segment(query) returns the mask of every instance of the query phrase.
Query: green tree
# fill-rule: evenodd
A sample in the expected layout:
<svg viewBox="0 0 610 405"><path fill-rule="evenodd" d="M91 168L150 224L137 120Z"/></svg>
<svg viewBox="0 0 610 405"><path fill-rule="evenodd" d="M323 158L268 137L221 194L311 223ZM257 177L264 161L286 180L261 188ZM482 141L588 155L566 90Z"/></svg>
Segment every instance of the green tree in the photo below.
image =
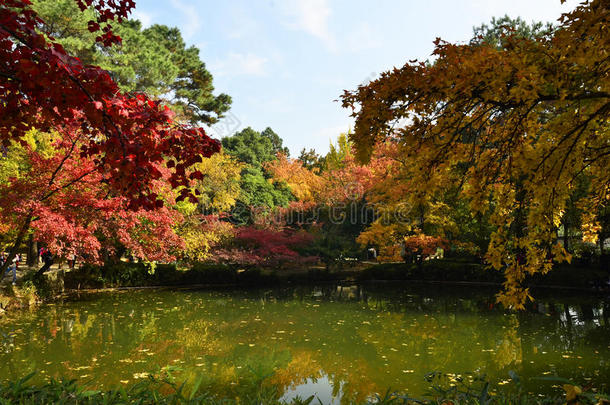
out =
<svg viewBox="0 0 610 405"><path fill-rule="evenodd" d="M267 210L279 206L285 206L294 198L288 186L283 182L272 182L270 174L265 167L265 163L277 160L277 153L283 153L287 148L282 147L283 141L270 127L261 132L256 131L250 127L248 127L230 137L223 138L222 143L225 153L246 164L241 173L241 192L237 207L233 211L233 215L237 222L246 223L252 220L252 207Z"/></svg>
<svg viewBox="0 0 610 405"><path fill-rule="evenodd" d="M225 94L214 96L213 77L199 57L199 49L193 46L187 48L178 28L170 28L164 25L153 25L143 31L144 36L151 39L170 52L172 63L178 68L178 73L173 81L169 82L168 93L173 94L172 105L194 122L214 123L229 110L231 103L231 97Z"/></svg>
<svg viewBox="0 0 610 405"><path fill-rule="evenodd" d="M245 205L264 208L265 207L272 208L278 206L284 206L293 199L290 190L284 183L274 184L269 181L266 172L261 168L249 166L242 171L242 178L241 187L242 191L241 200Z"/></svg>
<svg viewBox="0 0 610 405"><path fill-rule="evenodd" d="M261 132L261 136L268 138L271 142L272 147L275 155L281 153L288 157L290 156L290 152L288 148L283 146L283 140L269 127Z"/></svg>
<svg viewBox="0 0 610 405"><path fill-rule="evenodd" d="M553 33L554 28L551 23L533 22L529 24L519 17L513 19L507 15L499 18L493 17L489 24L483 24L473 28L473 37L470 42L471 45L484 44L492 45L499 49L501 49L508 45L507 40L509 37L513 39L518 38L529 39L545 37Z"/></svg>
<svg viewBox="0 0 610 405"><path fill-rule="evenodd" d="M330 170L339 169L343 167L345 162L346 158L352 154L352 144L349 138L350 132L346 133L341 133L338 138L336 144L331 143L329 152L327 154L324 159L325 169Z"/></svg>
<svg viewBox="0 0 610 405"><path fill-rule="evenodd" d="M261 132L256 131L250 127L248 127L232 136L223 138L222 143L223 149L229 154L236 158L240 161L255 167L261 167L263 163L274 160L277 152L272 140L269 136L263 136ZM267 134L271 133L275 134L270 128L266 128ZM281 139L279 143L281 144Z"/></svg>
<svg viewBox="0 0 610 405"><path fill-rule="evenodd" d="M95 41L96 33L92 33L87 30L87 22L94 18L91 10L80 13L74 0L34 0L34 7L46 24L39 27L46 34L53 37L71 54L78 57L85 63L99 66L108 71L124 92L142 92L167 100L182 119L193 124L199 123L214 124L230 109L231 97L225 94L214 95L213 78L200 58L198 49L193 46L187 47L178 29L160 25L154 25L144 29L138 20L127 20L120 24L115 24L114 30L122 39L122 45L108 48L104 47Z"/></svg>
<svg viewBox="0 0 610 405"><path fill-rule="evenodd" d="M306 148L303 148L300 153L298 159L302 164L306 168L310 170L316 169L318 170L322 170L325 164L325 157L320 155L313 149L306 150Z"/></svg>

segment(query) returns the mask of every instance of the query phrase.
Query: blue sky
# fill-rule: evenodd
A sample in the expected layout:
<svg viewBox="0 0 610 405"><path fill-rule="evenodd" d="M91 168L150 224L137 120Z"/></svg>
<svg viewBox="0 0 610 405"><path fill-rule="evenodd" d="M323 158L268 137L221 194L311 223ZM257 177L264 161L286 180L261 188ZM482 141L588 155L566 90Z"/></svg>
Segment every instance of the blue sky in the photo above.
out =
<svg viewBox="0 0 610 405"><path fill-rule="evenodd" d="M294 157L304 147L326 153L330 141L349 128L352 122L348 112L336 101L345 89L354 89L360 84L376 77L379 73L402 65L410 59L427 59L433 48L432 41L437 37L453 42L465 42L472 36L472 27L488 21L494 16L522 17L527 21L554 21L563 13L571 10L578 2L574 0L561 4L559 0L271 0L166 0L137 0L134 15L146 25L157 23L180 27L187 44L198 47L202 58L213 75L216 91L232 95L233 105L228 118L209 131L217 137L226 136L249 125L259 131L269 126L282 137Z"/></svg>

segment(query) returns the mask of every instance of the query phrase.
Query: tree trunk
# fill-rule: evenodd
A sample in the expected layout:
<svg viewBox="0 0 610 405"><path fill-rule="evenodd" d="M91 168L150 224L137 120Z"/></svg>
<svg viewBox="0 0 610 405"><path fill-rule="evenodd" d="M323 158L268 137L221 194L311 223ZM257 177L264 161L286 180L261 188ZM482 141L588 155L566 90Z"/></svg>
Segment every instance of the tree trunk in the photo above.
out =
<svg viewBox="0 0 610 405"><path fill-rule="evenodd" d="M27 265L29 267L33 267L38 265L38 242L33 240L33 235L30 235L28 241Z"/></svg>
<svg viewBox="0 0 610 405"><path fill-rule="evenodd" d="M523 239L526 235L526 191L522 184L522 180L518 179L515 183L515 201L517 206L513 213L514 219L511 227L511 231L518 240ZM517 247L514 253L519 264L524 264L527 260L525 248Z"/></svg>
<svg viewBox="0 0 610 405"><path fill-rule="evenodd" d="M606 271L610 271L610 254L605 251L605 241L608 236L606 233L602 232L599 235L598 239L600 251L600 255L599 264L600 269Z"/></svg>
<svg viewBox="0 0 610 405"><path fill-rule="evenodd" d="M36 272L35 276L36 278L40 278L46 271L50 269L50 267L54 264L54 260L53 259L49 259L51 260L46 261L42 267Z"/></svg>
<svg viewBox="0 0 610 405"><path fill-rule="evenodd" d="M7 258L2 266L0 266L0 274L4 274L9 265L18 252L20 246L26 234L29 229L30 224L32 220L32 214L30 211L27 215L23 224L18 233L14 243L10 250Z"/></svg>
<svg viewBox="0 0 610 405"><path fill-rule="evenodd" d="M420 231L425 234L424 230L425 222L425 209L424 205L421 205L419 208L419 215L420 213L419 219L419 223Z"/></svg>
<svg viewBox="0 0 610 405"><path fill-rule="evenodd" d="M569 232L569 225L567 220L564 220L563 227L564 228L563 245L564 249L568 252L570 252Z"/></svg>

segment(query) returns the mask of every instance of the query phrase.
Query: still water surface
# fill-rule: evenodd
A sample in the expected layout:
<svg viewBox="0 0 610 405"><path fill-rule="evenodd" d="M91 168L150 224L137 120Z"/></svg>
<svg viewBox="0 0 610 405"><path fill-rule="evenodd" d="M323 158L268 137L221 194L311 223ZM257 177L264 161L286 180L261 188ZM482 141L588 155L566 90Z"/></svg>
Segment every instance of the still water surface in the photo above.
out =
<svg viewBox="0 0 610 405"><path fill-rule="evenodd" d="M14 313L0 321L0 378L16 379L37 370L35 378L40 381L53 377L66 376L80 379L91 387L106 388L139 381L149 373L168 369L176 379L193 381L203 375L203 387L221 396L241 396L261 377L279 387L285 398L315 394L325 403L345 403L361 400L391 388L419 396L430 386L423 378L430 370L466 376L468 372L486 375L491 381L502 384L509 380L508 371L513 370L524 379L528 390L553 389L550 382L531 379L558 375L608 391L610 378L610 302L602 297L571 295L554 292L555 298L540 297L525 311L517 314L506 312L494 305L493 292L479 289L443 288L433 285L405 286L378 284L362 286L328 286L254 290L172 291L145 290L92 294L77 301L47 306L30 313Z"/></svg>

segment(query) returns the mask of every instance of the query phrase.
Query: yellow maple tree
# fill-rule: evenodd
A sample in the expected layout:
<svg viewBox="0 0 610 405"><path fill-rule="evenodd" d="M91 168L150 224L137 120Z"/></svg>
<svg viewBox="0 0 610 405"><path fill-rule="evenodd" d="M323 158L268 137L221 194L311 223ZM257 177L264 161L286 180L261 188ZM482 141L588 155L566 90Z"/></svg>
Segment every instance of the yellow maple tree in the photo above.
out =
<svg viewBox="0 0 610 405"><path fill-rule="evenodd" d="M177 203L178 209L184 217L178 227L177 232L184 241L183 255L191 260L200 261L209 258L213 247L233 236L233 227L231 223L220 220L219 215L231 209L236 203L241 191L240 185L241 171L244 165L225 153L221 152L202 159L202 162L196 164L194 168L202 173L202 178L193 182L192 187L199 200L197 203L182 201Z"/></svg>
<svg viewBox="0 0 610 405"><path fill-rule="evenodd" d="M423 199L433 195L448 184L459 184L460 195L468 201L473 214L486 213L493 228L487 255L488 264L505 274L504 290L497 299L508 307L521 308L530 295L523 282L528 274L549 272L554 262L569 260L570 256L558 242L557 231L568 200L579 176L586 176L591 184L578 203L584 212L582 232L585 240L595 241L600 228L595 214L610 201L610 57L610 9L607 0L584 1L571 12L563 15L555 28L539 36L525 37L507 31L501 46L483 41L466 44L452 44L436 39L433 63L413 62L382 74L380 78L343 95L343 106L353 108L356 125L351 138L361 160L369 159L376 143L390 138L399 145L400 157L407 169L400 178L407 190L418 190Z"/></svg>

